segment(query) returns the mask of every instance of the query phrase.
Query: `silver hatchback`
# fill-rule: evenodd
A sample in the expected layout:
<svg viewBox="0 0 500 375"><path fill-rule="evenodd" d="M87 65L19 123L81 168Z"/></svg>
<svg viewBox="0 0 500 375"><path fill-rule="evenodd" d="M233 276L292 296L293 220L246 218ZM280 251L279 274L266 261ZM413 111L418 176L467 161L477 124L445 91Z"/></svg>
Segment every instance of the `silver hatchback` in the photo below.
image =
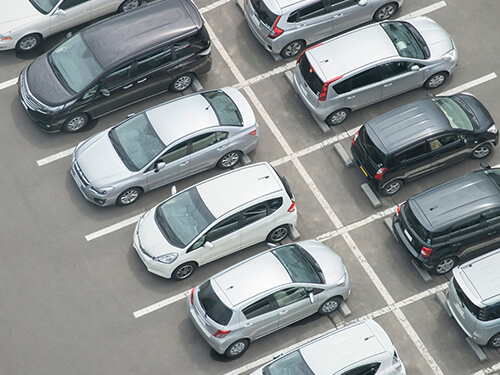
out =
<svg viewBox="0 0 500 375"><path fill-rule="evenodd" d="M71 171L72 177L87 200L100 206L132 204L143 193L202 171L217 166L224 169L230 168L240 161L242 157L255 149L259 139L259 128L252 109L245 97L236 89L228 87L222 89L203 92L182 97L146 110L130 117L118 125L99 133L80 143L74 150Z"/></svg>
<svg viewBox="0 0 500 375"><path fill-rule="evenodd" d="M315 313L328 314L336 310L339 306L350 294L350 278L341 258L332 250L323 244L314 240L309 240L274 248L239 263L213 276L199 286L195 287L187 297L187 305L190 318L201 335L214 350L231 358L240 356L245 352L251 342Z"/></svg>
<svg viewBox="0 0 500 375"><path fill-rule="evenodd" d="M404 0L258 0L245 0L244 5L244 11L246 20L251 30L260 43L269 51L274 54L280 54L284 58L296 56L305 46L371 20L380 21L387 19L395 13L403 3Z"/></svg>

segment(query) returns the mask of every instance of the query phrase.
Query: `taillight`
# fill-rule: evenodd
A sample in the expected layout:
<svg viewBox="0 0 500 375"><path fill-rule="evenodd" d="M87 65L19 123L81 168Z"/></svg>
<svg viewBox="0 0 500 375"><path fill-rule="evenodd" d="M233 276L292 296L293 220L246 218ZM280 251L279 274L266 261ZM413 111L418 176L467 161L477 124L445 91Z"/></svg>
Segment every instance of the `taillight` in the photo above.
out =
<svg viewBox="0 0 500 375"><path fill-rule="evenodd" d="M295 202L296 201L292 200L292 204L290 206L287 211L290 212L294 212L295 210Z"/></svg>
<svg viewBox="0 0 500 375"><path fill-rule="evenodd" d="M383 176L387 170L388 169L384 167L380 167L377 171L374 177L374 178L378 180L382 180Z"/></svg>
<svg viewBox="0 0 500 375"><path fill-rule="evenodd" d="M273 25L270 34L267 36L271 39L273 39L279 36L283 33L283 30L279 28L276 26L279 21L281 17L282 16L278 16Z"/></svg>
<svg viewBox="0 0 500 375"><path fill-rule="evenodd" d="M396 212L396 215L399 216L401 208L401 205L398 205Z"/></svg>
<svg viewBox="0 0 500 375"><path fill-rule="evenodd" d="M217 330L217 332L215 332L214 337L219 338L223 338L227 336L231 331L229 330Z"/></svg>
<svg viewBox="0 0 500 375"><path fill-rule="evenodd" d="M194 293L195 289L194 287L191 291L190 296L190 302L192 306L194 303Z"/></svg>
<svg viewBox="0 0 500 375"><path fill-rule="evenodd" d="M343 77L343 75L341 75L337 77L327 81L324 83L318 98L319 101L325 101L327 96L328 88L331 83Z"/></svg>
<svg viewBox="0 0 500 375"><path fill-rule="evenodd" d="M426 258L430 256L433 250L432 248L424 247L422 247L420 254L425 258Z"/></svg>
<svg viewBox="0 0 500 375"><path fill-rule="evenodd" d="M359 131L357 131L352 140L352 146L354 146L356 142L359 135Z"/></svg>
<svg viewBox="0 0 500 375"><path fill-rule="evenodd" d="M255 136L257 135L258 126L256 126L252 131L248 133L248 135Z"/></svg>

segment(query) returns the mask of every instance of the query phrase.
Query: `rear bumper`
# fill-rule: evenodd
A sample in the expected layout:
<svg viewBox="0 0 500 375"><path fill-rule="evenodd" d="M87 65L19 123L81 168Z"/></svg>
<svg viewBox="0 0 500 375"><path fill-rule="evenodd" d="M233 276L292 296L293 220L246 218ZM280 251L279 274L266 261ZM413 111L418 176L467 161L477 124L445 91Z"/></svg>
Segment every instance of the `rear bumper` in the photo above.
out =
<svg viewBox="0 0 500 375"><path fill-rule="evenodd" d="M415 251L406 237L399 221L397 215L393 215L392 219L392 223L393 231L397 241L406 249L410 257L412 262L420 268L429 271L433 269L434 265L429 264L429 262L423 260L419 253Z"/></svg>

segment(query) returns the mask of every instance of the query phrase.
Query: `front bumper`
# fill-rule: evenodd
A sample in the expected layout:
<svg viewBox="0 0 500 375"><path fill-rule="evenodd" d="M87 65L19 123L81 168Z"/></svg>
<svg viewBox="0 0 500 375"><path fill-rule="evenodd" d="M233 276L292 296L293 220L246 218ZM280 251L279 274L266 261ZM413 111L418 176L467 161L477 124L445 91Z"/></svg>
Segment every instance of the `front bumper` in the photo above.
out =
<svg viewBox="0 0 500 375"><path fill-rule="evenodd" d="M95 204L99 206L106 206L113 205L116 200L116 198L113 199L113 197L100 195L96 193L91 189L89 185L82 181L79 175L75 161L73 161L70 169L70 173L75 183L84 197L90 202Z"/></svg>
<svg viewBox="0 0 500 375"><path fill-rule="evenodd" d="M133 246L142 262L144 263L149 272L150 272L164 278L171 278L172 273L174 268L174 266L159 262L155 261L149 256L143 252L139 243L137 232L137 226L135 227L133 238Z"/></svg>

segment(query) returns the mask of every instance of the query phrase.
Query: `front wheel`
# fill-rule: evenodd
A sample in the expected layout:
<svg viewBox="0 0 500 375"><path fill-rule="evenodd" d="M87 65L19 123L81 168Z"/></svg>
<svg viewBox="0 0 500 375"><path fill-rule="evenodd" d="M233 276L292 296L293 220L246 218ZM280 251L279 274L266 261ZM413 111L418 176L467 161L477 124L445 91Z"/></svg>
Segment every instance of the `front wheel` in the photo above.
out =
<svg viewBox="0 0 500 375"><path fill-rule="evenodd" d="M489 346L492 348L496 349L500 349L500 332L496 334L489 340L488 345Z"/></svg>
<svg viewBox="0 0 500 375"><path fill-rule="evenodd" d="M137 8L142 4L142 0L126 0L122 2L118 10L120 12L124 12L132 10Z"/></svg>
<svg viewBox="0 0 500 375"><path fill-rule="evenodd" d="M229 346L225 352L225 356L229 358L235 358L241 356L248 349L249 345L249 341L246 339L242 339L235 342Z"/></svg>
<svg viewBox="0 0 500 375"><path fill-rule="evenodd" d="M329 299L323 303L320 307L318 311L319 314L324 315L330 314L339 308L341 303L342 303L342 298L338 296Z"/></svg>
<svg viewBox="0 0 500 375"><path fill-rule="evenodd" d="M22 52L27 52L31 51L39 46L42 40L41 36L36 34L31 34L21 38L18 42L16 46L17 51Z"/></svg>
<svg viewBox="0 0 500 375"><path fill-rule="evenodd" d="M197 265L193 262L188 262L177 267L172 274L172 278L176 280L183 280L187 278L193 274L197 267Z"/></svg>
<svg viewBox="0 0 500 375"><path fill-rule="evenodd" d="M347 109L340 109L330 114L325 120L328 126L335 126L340 124L346 120L349 114L349 110Z"/></svg>
<svg viewBox="0 0 500 375"><path fill-rule="evenodd" d="M453 268L457 263L457 258L452 256L448 257L446 257L440 260L438 264L434 267L433 272L434 274L439 275L443 275L452 270Z"/></svg>
<svg viewBox="0 0 500 375"><path fill-rule="evenodd" d="M448 74L445 72L440 72L435 74L428 78L424 84L425 89L434 89L440 87L446 81Z"/></svg>
<svg viewBox="0 0 500 375"><path fill-rule="evenodd" d="M118 196L117 200L117 204L120 206L124 206L129 205L137 201L142 193L141 189L136 187L132 187L124 191Z"/></svg>
<svg viewBox="0 0 500 375"><path fill-rule="evenodd" d="M283 225L276 228L268 234L267 239L268 242L276 243L280 242L288 236L289 232L289 228L287 225Z"/></svg>
<svg viewBox="0 0 500 375"><path fill-rule="evenodd" d="M237 164L240 160L241 156L240 152L236 151L233 151L228 153L221 157L222 158L218 161L217 166L222 169L227 169L232 167Z"/></svg>
<svg viewBox="0 0 500 375"><path fill-rule="evenodd" d="M388 19L397 11L398 7L399 6L395 3L390 3L380 7L375 13L373 19L378 22L378 21L382 21Z"/></svg>
<svg viewBox="0 0 500 375"><path fill-rule="evenodd" d="M490 144L486 143L481 145L480 145L474 149L471 155L472 158L475 159L482 159L486 157L492 152L492 148Z"/></svg>
<svg viewBox="0 0 500 375"><path fill-rule="evenodd" d="M403 185L403 181L399 179L397 179L386 184L382 189L382 193L387 196L390 196L398 192Z"/></svg>
<svg viewBox="0 0 500 375"><path fill-rule="evenodd" d="M289 43L281 50L280 55L284 58L289 58L297 56L304 48L305 46L305 42L301 40L296 40Z"/></svg>
<svg viewBox="0 0 500 375"><path fill-rule="evenodd" d="M170 91L177 92L181 92L190 87L193 81L193 75L188 73L175 78L173 81L170 85Z"/></svg>
<svg viewBox="0 0 500 375"><path fill-rule="evenodd" d="M83 113L79 113L74 115L67 119L63 125L63 130L66 132L70 133L74 133L80 130L86 126L89 120L89 116L87 114Z"/></svg>

